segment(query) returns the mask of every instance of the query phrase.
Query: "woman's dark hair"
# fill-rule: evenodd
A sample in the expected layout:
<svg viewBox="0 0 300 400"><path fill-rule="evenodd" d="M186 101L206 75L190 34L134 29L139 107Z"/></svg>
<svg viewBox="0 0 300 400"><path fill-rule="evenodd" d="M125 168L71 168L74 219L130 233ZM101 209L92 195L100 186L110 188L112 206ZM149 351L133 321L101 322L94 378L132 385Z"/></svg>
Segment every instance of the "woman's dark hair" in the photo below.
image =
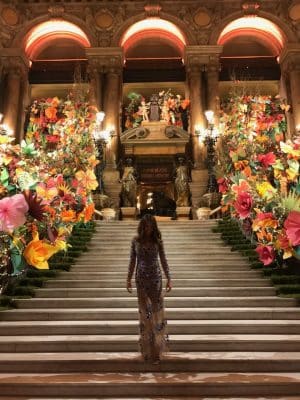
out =
<svg viewBox="0 0 300 400"><path fill-rule="evenodd" d="M150 224L152 228L152 232L151 237L153 241L154 242L158 243L161 239L161 233L159 229L158 228L156 220L153 215L149 214L145 214L140 221L137 231L138 231L137 241L142 242L145 240L145 231L146 225Z"/></svg>

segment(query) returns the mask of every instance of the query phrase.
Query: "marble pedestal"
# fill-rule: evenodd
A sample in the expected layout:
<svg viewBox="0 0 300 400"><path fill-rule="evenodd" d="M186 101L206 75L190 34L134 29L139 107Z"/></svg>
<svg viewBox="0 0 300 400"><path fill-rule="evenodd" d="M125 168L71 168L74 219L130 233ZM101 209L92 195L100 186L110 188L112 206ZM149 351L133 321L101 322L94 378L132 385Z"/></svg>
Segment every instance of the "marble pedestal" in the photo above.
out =
<svg viewBox="0 0 300 400"><path fill-rule="evenodd" d="M136 219L137 211L136 207L121 207L121 216L122 220L134 220Z"/></svg>
<svg viewBox="0 0 300 400"><path fill-rule="evenodd" d="M176 210L177 220L189 220L190 218L190 213L191 207L187 206L183 207L177 207Z"/></svg>

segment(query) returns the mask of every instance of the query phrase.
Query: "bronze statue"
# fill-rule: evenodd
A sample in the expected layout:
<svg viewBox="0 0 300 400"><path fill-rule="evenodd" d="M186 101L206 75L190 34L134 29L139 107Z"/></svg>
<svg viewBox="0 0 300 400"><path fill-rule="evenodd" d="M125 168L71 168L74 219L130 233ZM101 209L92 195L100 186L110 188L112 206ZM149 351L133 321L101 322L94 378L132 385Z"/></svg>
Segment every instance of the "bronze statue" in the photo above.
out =
<svg viewBox="0 0 300 400"><path fill-rule="evenodd" d="M189 174L188 167L185 162L185 160L183 157L179 157L178 160L178 166L176 169L175 186L177 198L176 203L177 207L183 207L188 206L190 205L190 201Z"/></svg>
<svg viewBox="0 0 300 400"><path fill-rule="evenodd" d="M131 158L127 158L126 161L126 166L125 166L121 181L122 185L121 198L123 207L136 207L137 199L137 176L136 171L133 165L133 161Z"/></svg>

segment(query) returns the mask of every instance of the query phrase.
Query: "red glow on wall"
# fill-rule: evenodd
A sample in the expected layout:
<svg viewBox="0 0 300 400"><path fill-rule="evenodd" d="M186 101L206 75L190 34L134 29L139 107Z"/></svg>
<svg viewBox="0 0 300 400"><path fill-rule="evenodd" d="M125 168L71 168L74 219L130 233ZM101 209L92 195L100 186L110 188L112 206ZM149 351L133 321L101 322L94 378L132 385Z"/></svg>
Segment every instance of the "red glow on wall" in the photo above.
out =
<svg viewBox="0 0 300 400"><path fill-rule="evenodd" d="M139 42L144 39L159 38L159 37L173 44L182 54L186 45L186 40L183 34L178 27L169 21L157 18L149 18L138 22L132 25L124 34L121 40L120 44L124 49L125 53L130 48Z"/></svg>
<svg viewBox="0 0 300 400"><path fill-rule="evenodd" d="M35 59L38 54L45 48L49 46L53 42L59 39L70 39L76 42L83 47L91 47L90 42L86 34L76 25L66 21L60 20L52 20L40 24L35 27L28 33L25 44L25 50L26 54L31 60Z"/></svg>
<svg viewBox="0 0 300 400"><path fill-rule="evenodd" d="M272 22L264 18L259 17L255 16L251 16L247 17L243 17L229 23L223 30L220 35L218 42L219 45L223 45L232 39L241 36L248 36L252 37L267 46L271 48L273 54L278 55L281 51L284 45L285 39L283 32Z"/></svg>

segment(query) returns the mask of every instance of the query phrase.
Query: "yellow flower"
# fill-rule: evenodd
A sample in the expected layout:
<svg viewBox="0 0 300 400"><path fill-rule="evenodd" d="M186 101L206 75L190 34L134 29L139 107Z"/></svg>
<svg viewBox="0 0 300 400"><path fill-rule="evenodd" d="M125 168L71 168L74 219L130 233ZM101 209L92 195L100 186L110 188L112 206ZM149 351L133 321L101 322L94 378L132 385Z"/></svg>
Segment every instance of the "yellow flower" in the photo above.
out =
<svg viewBox="0 0 300 400"><path fill-rule="evenodd" d="M75 175L77 180L88 190L94 190L98 187L98 183L95 175L93 170L90 169L85 172L81 170L77 172L76 173Z"/></svg>
<svg viewBox="0 0 300 400"><path fill-rule="evenodd" d="M56 253L60 250L60 246L51 245L42 240L39 240L38 232L33 235L33 241L29 242L23 253L23 255L28 264L33 266L39 269L49 269L48 261L51 256Z"/></svg>
<svg viewBox="0 0 300 400"><path fill-rule="evenodd" d="M258 183L256 184L256 188L260 196L265 199L271 199L276 193L276 189L268 182L264 182L262 183Z"/></svg>

